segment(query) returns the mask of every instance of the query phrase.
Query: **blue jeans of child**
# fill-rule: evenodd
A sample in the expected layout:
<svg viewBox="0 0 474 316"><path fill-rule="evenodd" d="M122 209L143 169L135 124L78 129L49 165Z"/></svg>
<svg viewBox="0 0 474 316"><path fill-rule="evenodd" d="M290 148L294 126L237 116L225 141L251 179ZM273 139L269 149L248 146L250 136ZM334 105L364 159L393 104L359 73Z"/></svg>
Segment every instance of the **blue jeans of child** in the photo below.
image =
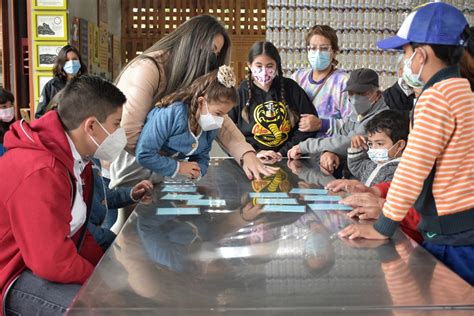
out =
<svg viewBox="0 0 474 316"><path fill-rule="evenodd" d="M443 263L471 285L474 286L474 246L453 246L436 244L428 242L424 242L423 247L427 250Z"/></svg>
<svg viewBox="0 0 474 316"><path fill-rule="evenodd" d="M21 274L9 290L4 303L6 312L5 316L15 315L63 315L70 304L81 287L79 284L63 284L51 282L35 276L31 271L27 270Z"/></svg>

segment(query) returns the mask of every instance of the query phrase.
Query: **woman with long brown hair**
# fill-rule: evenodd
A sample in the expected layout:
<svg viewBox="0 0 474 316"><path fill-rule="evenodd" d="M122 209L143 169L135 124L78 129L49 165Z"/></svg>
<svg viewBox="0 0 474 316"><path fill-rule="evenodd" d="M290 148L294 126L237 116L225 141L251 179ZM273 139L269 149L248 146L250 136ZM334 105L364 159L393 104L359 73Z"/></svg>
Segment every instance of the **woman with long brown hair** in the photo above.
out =
<svg viewBox="0 0 474 316"><path fill-rule="evenodd" d="M138 164L134 156L136 144L148 113L162 98L182 88L190 86L195 79L213 70L226 63L229 54L230 40L224 26L214 17L206 15L200 15L190 19L175 30L160 40L128 64L116 80L117 85L127 97L127 101L124 106L121 125L125 128L128 140L127 152L123 152L119 158L111 165L112 186L133 184L141 179L153 177L151 172ZM260 174L269 175L276 170L270 167L266 168L258 159L252 146L246 143L245 139L232 121L225 114L222 126L217 138L220 143L242 166L249 179L254 177L259 178Z"/></svg>

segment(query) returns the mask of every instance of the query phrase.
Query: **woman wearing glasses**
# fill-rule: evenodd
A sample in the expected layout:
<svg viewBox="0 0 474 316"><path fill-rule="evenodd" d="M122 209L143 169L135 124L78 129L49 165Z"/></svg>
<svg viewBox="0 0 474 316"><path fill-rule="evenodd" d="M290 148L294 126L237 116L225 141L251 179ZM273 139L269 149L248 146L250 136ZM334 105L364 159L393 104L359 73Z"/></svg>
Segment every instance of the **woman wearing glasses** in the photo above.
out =
<svg viewBox="0 0 474 316"><path fill-rule="evenodd" d="M345 72L336 68L338 62L335 58L338 51L339 51L338 40L335 30L329 26L325 25L316 25L306 34L306 41L308 53L308 58L311 68L298 70L290 77L294 80L303 88L312 102L320 118L313 115L301 115L299 122L299 130L303 132L314 132L319 130L330 136L333 130L337 130L337 124L340 124L343 119L351 114L351 109L348 98L347 93L343 93L348 79L349 75Z"/></svg>

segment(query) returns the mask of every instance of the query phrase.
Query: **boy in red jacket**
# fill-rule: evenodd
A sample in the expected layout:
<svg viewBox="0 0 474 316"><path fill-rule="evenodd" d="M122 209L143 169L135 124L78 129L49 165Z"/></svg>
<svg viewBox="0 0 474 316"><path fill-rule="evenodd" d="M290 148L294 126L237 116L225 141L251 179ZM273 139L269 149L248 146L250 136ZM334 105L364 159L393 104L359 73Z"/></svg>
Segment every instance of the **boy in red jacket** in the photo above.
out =
<svg viewBox="0 0 474 316"><path fill-rule="evenodd" d="M113 160L126 144L125 132L119 128L123 103L127 100L122 92L112 84L96 76L82 76L73 80L64 88L57 112L50 112L30 125L24 121L16 122L5 136L4 145L8 150L0 161L0 267L0 303L3 307L3 314L37 314L58 315L63 314L82 284L87 280L102 255L102 250L87 231L88 210L92 187L89 159L92 155L98 159Z"/></svg>

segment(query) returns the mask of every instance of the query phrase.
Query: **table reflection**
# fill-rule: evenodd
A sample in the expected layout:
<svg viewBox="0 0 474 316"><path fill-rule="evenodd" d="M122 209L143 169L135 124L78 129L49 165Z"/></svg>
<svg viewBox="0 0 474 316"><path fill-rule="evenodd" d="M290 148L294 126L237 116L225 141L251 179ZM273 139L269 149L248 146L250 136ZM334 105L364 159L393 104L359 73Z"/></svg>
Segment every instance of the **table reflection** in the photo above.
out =
<svg viewBox="0 0 474 316"><path fill-rule="evenodd" d="M312 160L304 160L296 164L286 161L276 164L282 169L276 174L258 181L249 182L233 160L212 160L207 176L195 184L197 194L204 195L203 199L225 199L225 205L199 206L200 215L157 215L157 208L169 207L174 208L187 207L186 201L161 200L168 193L160 191L168 182L155 188L152 205L139 205L99 265L88 283L80 292L71 311L71 315L90 308L98 310L136 310L209 314L212 310L256 314L263 310L271 314L280 313L284 315L295 310L303 312L345 310L371 311L375 309L391 314L390 309L405 307L460 307L473 304L472 288L421 248L409 241L400 231L391 241L342 240L337 237L337 232L354 221L344 211L332 210L313 211L306 206L304 213L282 212L266 212L251 192L283 193L301 205L308 205L303 194L289 193L294 188L320 188L330 179L322 174ZM449 285L450 292L442 284Z"/></svg>

